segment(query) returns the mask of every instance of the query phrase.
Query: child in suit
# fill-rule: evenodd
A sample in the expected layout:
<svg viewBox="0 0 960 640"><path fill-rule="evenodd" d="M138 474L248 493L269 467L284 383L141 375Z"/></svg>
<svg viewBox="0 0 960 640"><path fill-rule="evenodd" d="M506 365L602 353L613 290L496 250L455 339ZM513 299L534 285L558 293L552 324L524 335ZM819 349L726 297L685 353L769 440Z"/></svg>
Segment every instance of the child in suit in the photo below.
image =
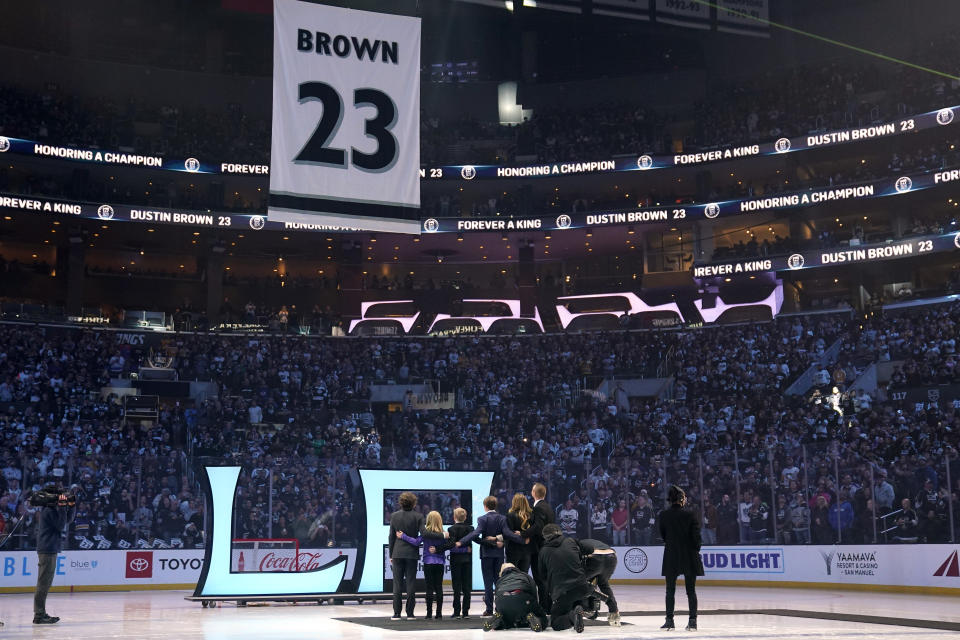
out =
<svg viewBox="0 0 960 640"><path fill-rule="evenodd" d="M453 618L469 618L469 611L471 599L472 559L471 547L468 545L456 548L455 544L474 530L473 526L466 523L467 511L462 508L456 508L453 513L455 524L448 528L449 537L451 577L453 592Z"/></svg>

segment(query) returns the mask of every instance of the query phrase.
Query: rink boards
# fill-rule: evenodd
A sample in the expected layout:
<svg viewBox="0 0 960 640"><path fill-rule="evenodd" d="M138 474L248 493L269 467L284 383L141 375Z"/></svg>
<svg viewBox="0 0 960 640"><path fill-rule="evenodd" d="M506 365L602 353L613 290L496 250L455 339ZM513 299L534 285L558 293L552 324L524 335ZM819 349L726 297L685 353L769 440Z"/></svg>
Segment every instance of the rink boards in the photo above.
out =
<svg viewBox="0 0 960 640"><path fill-rule="evenodd" d="M960 593L959 545L764 546L703 547L702 554L706 574L701 582L736 586L773 585L871 589L939 593ZM203 550L108 550L104 551L68 551L58 557L54 588L62 590L117 590L193 588L199 578L203 562ZM662 547L617 547L618 566L612 578L618 581L639 584L661 580ZM36 583L38 557L34 551L0 552L0 592L30 591ZM321 564L344 554L348 558L345 579L353 578L357 557L357 549L300 550L315 555Z"/></svg>

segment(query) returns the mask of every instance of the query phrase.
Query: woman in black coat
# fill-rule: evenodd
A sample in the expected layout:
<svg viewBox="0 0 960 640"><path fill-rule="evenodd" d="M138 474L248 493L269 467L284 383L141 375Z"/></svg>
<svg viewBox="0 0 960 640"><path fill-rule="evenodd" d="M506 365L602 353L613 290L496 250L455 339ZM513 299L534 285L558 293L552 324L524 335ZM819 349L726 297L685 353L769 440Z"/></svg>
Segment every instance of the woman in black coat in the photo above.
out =
<svg viewBox="0 0 960 640"><path fill-rule="evenodd" d="M516 493L513 498L510 508L506 516L507 524L511 531L517 532L525 538L529 538L529 530L533 524L533 512L524 494ZM529 542L520 544L507 540L505 553L506 557L506 562L514 564L520 571L525 573L530 569L533 550L533 543Z"/></svg>
<svg viewBox="0 0 960 640"><path fill-rule="evenodd" d="M662 568L662 573L666 581L666 621L662 629L675 629L673 617L674 613L676 581L679 574L684 577L689 609L688 631L697 629L697 611L698 603L695 589L696 577L705 575L700 553L701 543L700 525L693 514L683 509L686 502L685 492L678 487L672 485L668 491L669 508L661 512L659 519L659 531L665 544Z"/></svg>
<svg viewBox="0 0 960 640"><path fill-rule="evenodd" d="M813 544L822 545L828 545L836 542L833 529L829 521L829 507L825 497L819 494L816 499L816 505L811 513L812 531L812 540Z"/></svg>

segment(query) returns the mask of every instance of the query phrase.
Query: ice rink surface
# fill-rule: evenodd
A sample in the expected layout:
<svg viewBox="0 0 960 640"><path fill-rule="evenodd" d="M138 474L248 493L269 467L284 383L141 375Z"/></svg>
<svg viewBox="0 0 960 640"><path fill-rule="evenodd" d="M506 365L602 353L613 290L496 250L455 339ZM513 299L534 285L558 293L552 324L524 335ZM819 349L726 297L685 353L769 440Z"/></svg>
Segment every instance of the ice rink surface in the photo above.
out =
<svg viewBox="0 0 960 640"><path fill-rule="evenodd" d="M0 594L0 638L121 639L195 639L220 640L314 639L377 640L388 638L431 638L455 640L504 637L517 638L535 636L531 630L483 633L478 615L469 622L475 628L460 630L440 629L422 630L431 623L421 620L409 624L416 628L402 631L385 630L336 618L387 617L392 612L388 602L338 605L296 604L238 607L231 602L209 610L182 598L190 593L175 591L136 591L130 592L49 594L47 612L62 618L58 625L38 626L32 625L32 594ZM699 637L773 639L849 638L859 640L945 638L960 638L960 608L957 597L821 590L700 587ZM694 635L684 631L686 601L681 587L678 591L677 631L661 632L663 605L662 586L614 586L627 625L617 628L604 625L586 628L582 638L649 638ZM555 632L547 630L540 637L578 635L573 631ZM482 611L481 599L474 595L474 615ZM880 620L902 619L905 625L881 624ZM416 615L424 615L424 603L418 599ZM450 615L450 599L445 602L445 614ZM747 610L753 613L732 613Z"/></svg>

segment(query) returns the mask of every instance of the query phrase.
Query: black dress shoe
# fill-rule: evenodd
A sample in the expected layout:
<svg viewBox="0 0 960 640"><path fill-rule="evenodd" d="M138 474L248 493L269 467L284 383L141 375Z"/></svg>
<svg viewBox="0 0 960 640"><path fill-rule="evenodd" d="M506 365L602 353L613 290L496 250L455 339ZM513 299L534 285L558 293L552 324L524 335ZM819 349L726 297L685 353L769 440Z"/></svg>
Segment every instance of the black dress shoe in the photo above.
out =
<svg viewBox="0 0 960 640"><path fill-rule="evenodd" d="M662 630L675 630L675 625L672 617L666 619L665 623L659 628Z"/></svg>
<svg viewBox="0 0 960 640"><path fill-rule="evenodd" d="M35 624L54 624L59 622L60 618L47 615L48 614L41 614L39 615L35 615L33 622Z"/></svg>
<svg viewBox="0 0 960 640"><path fill-rule="evenodd" d="M690 618L686 627L686 631L696 631L697 629L697 619L695 618Z"/></svg>

